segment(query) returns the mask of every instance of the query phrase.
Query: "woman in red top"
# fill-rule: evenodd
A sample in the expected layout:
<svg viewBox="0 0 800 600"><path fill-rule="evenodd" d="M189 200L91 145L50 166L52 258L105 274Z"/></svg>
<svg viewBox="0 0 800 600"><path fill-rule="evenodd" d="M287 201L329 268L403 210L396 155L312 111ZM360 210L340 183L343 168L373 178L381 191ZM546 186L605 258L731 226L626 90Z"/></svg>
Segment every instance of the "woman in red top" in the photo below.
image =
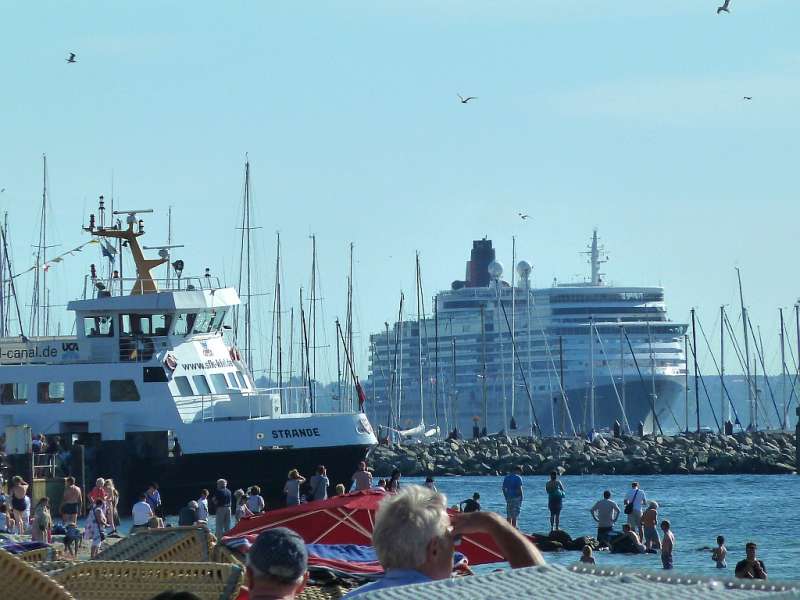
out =
<svg viewBox="0 0 800 600"><path fill-rule="evenodd" d="M102 478L98 478L93 489L89 492L88 497L91 501L92 509L98 500L101 500L103 504L102 506L104 516L106 513L106 508L108 499L106 490L104 486L106 481Z"/></svg>

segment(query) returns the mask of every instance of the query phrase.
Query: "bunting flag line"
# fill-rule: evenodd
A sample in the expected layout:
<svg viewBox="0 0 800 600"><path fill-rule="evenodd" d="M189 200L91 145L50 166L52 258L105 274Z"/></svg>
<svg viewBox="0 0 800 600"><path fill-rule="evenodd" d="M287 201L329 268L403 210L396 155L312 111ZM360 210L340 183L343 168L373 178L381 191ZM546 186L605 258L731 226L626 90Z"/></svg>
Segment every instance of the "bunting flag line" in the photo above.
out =
<svg viewBox="0 0 800 600"><path fill-rule="evenodd" d="M50 259L41 265L36 264L21 272L14 274L11 278L16 278L29 272L39 269L47 271L54 265L63 262L65 257L74 255L74 253L83 251L82 250L87 246L91 244L96 244L101 243L96 239L92 239L76 247Z"/></svg>

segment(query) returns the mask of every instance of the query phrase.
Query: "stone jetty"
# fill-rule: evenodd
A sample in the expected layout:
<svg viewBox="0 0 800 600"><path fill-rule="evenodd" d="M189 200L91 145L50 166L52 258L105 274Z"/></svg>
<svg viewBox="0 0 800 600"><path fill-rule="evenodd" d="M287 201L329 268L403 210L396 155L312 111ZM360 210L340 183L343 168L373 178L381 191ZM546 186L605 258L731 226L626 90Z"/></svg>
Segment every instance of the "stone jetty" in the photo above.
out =
<svg viewBox="0 0 800 600"><path fill-rule="evenodd" d="M370 455L369 461L376 475L387 476L396 467L406 476L437 475L499 475L508 473L513 466L520 465L525 475L546 474L554 470L564 474L785 474L796 472L795 460L796 452L794 434L786 432L735 433L730 436L707 433L660 436L646 435L642 437L598 438L592 441L575 439L492 436L466 440L445 440L427 444L409 444L401 446L378 446Z"/></svg>

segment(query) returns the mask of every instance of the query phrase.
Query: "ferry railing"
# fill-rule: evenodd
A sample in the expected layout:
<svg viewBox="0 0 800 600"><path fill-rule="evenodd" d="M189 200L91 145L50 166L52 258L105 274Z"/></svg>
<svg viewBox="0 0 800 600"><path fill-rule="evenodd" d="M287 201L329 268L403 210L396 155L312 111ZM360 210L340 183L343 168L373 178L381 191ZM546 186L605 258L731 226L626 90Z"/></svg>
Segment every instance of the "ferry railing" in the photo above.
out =
<svg viewBox="0 0 800 600"><path fill-rule="evenodd" d="M33 453L33 475L34 479L51 479L55 477L56 467L56 455L52 454L47 454Z"/></svg>
<svg viewBox="0 0 800 600"><path fill-rule="evenodd" d="M309 412L310 408L306 387L296 387L272 388L259 388L252 390L241 390L231 389L229 393L180 396L173 398L181 420L185 423L211 422L225 420L237 420L259 418L273 418L282 415Z"/></svg>
<svg viewBox="0 0 800 600"><path fill-rule="evenodd" d="M163 278L114 278L107 280L94 279L95 295L105 295L120 296L129 294L131 289L136 287L146 294L169 291L199 291L220 289L222 286L218 276L208 275L204 276L194 276ZM155 284L156 291L149 291L150 283Z"/></svg>

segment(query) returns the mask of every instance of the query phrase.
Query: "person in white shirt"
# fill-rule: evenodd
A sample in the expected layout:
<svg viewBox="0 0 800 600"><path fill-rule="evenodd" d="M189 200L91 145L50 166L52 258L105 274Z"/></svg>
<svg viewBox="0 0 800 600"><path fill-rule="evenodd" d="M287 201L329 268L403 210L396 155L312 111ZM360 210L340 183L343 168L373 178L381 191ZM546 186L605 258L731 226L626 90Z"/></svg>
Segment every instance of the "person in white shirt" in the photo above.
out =
<svg viewBox="0 0 800 600"><path fill-rule="evenodd" d="M151 506L146 500L146 496L143 492L139 497L139 501L133 505L132 509L133 527L148 527L151 521L155 516Z"/></svg>
<svg viewBox="0 0 800 600"><path fill-rule="evenodd" d="M648 503L644 491L639 488L638 482L632 482L631 488L627 493L624 499L625 511L628 517L628 523L634 531L638 531L639 539L643 539L643 530L641 522L643 512Z"/></svg>
<svg viewBox="0 0 800 600"><path fill-rule="evenodd" d="M197 512L197 518L198 522L207 523L209 514L208 501L209 491L206 489L202 489L201 494L197 501L198 505Z"/></svg>

